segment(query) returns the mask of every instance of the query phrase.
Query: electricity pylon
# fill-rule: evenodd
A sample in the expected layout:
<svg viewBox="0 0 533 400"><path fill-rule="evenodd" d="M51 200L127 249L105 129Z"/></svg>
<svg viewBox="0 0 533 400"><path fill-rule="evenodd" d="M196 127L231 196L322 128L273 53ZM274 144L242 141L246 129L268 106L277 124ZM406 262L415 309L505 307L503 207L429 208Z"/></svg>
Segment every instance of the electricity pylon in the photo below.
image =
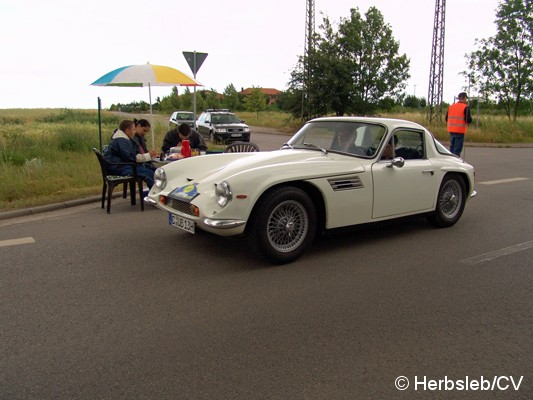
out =
<svg viewBox="0 0 533 400"><path fill-rule="evenodd" d="M313 40L315 25L315 0L306 0L306 13L305 36L303 63L303 79L302 102L302 120L307 119L310 115L310 91L309 87L310 79L310 75L309 56L313 48Z"/></svg>
<svg viewBox="0 0 533 400"><path fill-rule="evenodd" d="M428 94L429 116L430 123L435 120L442 121L443 87L444 57L445 25L445 14L446 0L436 0L434 24L431 58L429 84Z"/></svg>

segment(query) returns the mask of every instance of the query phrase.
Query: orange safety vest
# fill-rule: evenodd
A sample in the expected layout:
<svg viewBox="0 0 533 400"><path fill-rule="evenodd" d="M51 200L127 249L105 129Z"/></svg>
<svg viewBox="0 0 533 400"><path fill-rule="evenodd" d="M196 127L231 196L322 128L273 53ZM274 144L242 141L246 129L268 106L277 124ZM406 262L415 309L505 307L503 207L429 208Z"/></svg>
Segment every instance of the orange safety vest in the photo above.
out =
<svg viewBox="0 0 533 400"><path fill-rule="evenodd" d="M461 134L465 134L467 130L467 124L465 116L465 110L468 105L462 102L457 102L449 107L448 112L448 118L447 122L448 132L453 133Z"/></svg>

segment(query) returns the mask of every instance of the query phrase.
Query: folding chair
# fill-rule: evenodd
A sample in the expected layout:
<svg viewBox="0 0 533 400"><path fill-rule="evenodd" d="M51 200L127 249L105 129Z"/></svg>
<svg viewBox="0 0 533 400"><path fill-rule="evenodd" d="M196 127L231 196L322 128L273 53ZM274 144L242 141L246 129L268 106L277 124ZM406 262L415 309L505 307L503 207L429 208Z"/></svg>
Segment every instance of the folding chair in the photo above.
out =
<svg viewBox="0 0 533 400"><path fill-rule="evenodd" d="M249 152L258 152L260 151L259 146L254 143L248 142L234 142L230 144L224 149L224 153Z"/></svg>

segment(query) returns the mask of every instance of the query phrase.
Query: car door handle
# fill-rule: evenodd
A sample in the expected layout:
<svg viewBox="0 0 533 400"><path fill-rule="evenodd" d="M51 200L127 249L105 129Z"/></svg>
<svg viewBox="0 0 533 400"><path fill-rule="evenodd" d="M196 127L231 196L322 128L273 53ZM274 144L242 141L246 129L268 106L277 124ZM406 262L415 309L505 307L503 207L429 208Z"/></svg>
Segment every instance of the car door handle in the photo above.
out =
<svg viewBox="0 0 533 400"><path fill-rule="evenodd" d="M434 173L434 170L423 170L422 173L425 174L431 174L433 177Z"/></svg>

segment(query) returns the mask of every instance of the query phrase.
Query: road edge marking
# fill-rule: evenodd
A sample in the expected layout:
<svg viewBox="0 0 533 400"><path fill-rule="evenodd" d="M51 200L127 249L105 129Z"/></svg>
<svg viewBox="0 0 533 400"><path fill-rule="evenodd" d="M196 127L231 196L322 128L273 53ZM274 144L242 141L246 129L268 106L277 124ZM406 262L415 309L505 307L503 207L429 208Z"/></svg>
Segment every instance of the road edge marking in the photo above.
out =
<svg viewBox="0 0 533 400"><path fill-rule="evenodd" d="M469 265L473 265L487 261L491 261L494 259L507 255L526 250L533 247L533 240L531 241L522 243L512 246L504 248L494 251L486 253L476 256L461 260L460 262Z"/></svg>
<svg viewBox="0 0 533 400"><path fill-rule="evenodd" d="M35 243L35 240L31 237L26 237L17 239L1 240L0 243L0 247L5 247L18 245Z"/></svg>
<svg viewBox="0 0 533 400"><path fill-rule="evenodd" d="M504 183L508 183L522 181L529 180L529 178L523 177L514 177L516 178L511 178L496 180L480 182L477 182L477 184L486 185L491 185Z"/></svg>

